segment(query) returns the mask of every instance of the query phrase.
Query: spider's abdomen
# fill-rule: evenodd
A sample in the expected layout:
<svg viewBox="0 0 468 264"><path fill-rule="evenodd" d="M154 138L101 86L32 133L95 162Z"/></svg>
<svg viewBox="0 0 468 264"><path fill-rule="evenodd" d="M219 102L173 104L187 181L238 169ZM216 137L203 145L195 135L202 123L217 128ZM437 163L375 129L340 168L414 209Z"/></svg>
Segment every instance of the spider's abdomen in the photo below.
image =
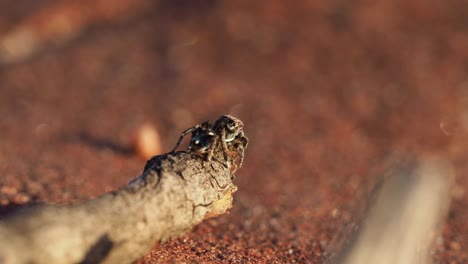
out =
<svg viewBox="0 0 468 264"><path fill-rule="evenodd" d="M211 134L201 133L193 136L189 146L189 150L195 152L202 153L206 153L211 145L213 141L213 137Z"/></svg>

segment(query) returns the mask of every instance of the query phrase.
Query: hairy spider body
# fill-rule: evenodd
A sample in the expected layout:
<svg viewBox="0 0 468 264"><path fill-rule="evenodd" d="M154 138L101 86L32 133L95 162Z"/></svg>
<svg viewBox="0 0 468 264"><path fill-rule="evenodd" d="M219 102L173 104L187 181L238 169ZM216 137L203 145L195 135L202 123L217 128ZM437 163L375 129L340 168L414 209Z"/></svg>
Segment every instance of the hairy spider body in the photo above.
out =
<svg viewBox="0 0 468 264"><path fill-rule="evenodd" d="M190 128L182 132L182 133L172 152L175 152L181 141L187 134L192 133L192 137L187 151L199 154L204 155L207 161L211 161L214 157L214 151L220 147L221 145L224 162L230 167L229 161L229 157L233 158L228 152L239 152L238 157L234 158L239 160L239 165L235 168L238 168L242 165L245 147L247 146L248 141L243 132L243 123L238 119L229 115L222 116L213 124L208 121Z"/></svg>

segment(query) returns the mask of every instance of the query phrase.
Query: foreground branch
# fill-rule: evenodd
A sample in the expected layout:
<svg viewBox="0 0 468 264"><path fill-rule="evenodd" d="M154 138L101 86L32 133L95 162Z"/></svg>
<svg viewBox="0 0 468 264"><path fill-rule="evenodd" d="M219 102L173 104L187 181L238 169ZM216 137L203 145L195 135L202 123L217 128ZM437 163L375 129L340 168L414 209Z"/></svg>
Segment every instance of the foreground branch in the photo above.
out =
<svg viewBox="0 0 468 264"><path fill-rule="evenodd" d="M0 222L0 263L127 263L135 260L149 250L155 241L162 241L182 235L204 219L224 213L232 206L232 193L238 189L232 182L233 172L224 164L215 160L208 162L193 154L184 152L177 153L158 156L149 161L143 174L118 191L106 194L96 199L79 204L54 206L50 205L30 208L10 216Z"/></svg>

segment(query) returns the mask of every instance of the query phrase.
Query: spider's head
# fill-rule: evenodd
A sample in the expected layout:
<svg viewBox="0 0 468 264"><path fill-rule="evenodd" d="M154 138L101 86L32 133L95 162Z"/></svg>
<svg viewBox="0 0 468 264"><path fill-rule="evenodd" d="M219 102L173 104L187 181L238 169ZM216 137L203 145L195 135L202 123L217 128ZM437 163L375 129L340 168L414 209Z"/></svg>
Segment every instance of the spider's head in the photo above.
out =
<svg viewBox="0 0 468 264"><path fill-rule="evenodd" d="M223 130L225 130L226 134L226 136L225 141L228 142L232 141L238 135L243 132L243 122L238 119L230 115L223 115L216 121L214 130L218 133Z"/></svg>

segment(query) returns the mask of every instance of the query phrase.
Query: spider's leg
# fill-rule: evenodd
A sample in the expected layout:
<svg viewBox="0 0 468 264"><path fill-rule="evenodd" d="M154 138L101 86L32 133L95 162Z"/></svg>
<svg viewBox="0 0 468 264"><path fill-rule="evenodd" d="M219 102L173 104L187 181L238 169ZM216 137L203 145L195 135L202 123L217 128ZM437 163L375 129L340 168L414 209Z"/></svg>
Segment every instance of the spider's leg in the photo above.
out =
<svg viewBox="0 0 468 264"><path fill-rule="evenodd" d="M209 161L213 160L220 163L225 167L229 169L229 167L225 162L221 161L217 158L214 155L214 151L217 147L217 145L219 142L219 138L217 137L215 137L213 142L206 157L206 160Z"/></svg>
<svg viewBox="0 0 468 264"><path fill-rule="evenodd" d="M209 149L208 153L206 157L207 161L211 161L211 160L213 157L215 148L216 148L218 142L218 138L214 136L213 141L209 147Z"/></svg>
<svg viewBox="0 0 468 264"><path fill-rule="evenodd" d="M228 149L226 141L226 131L223 129L220 136L221 137L221 141L223 153L223 157L225 162L226 162L228 168L230 168L230 165L228 159L228 154L227 156Z"/></svg>
<svg viewBox="0 0 468 264"><path fill-rule="evenodd" d="M221 133L221 140L223 152L223 156L226 162L227 160L228 162L227 152L228 150L226 140L226 131L223 129Z"/></svg>
<svg viewBox="0 0 468 264"><path fill-rule="evenodd" d="M242 146L242 151L239 152L239 164L238 168L240 168L242 165L244 158L244 151L248 144L248 140L244 135L243 137L243 133L242 132L242 137L239 139L241 140L243 145Z"/></svg>
<svg viewBox="0 0 468 264"><path fill-rule="evenodd" d="M172 150L171 153L174 153L179 146L183 138L188 134L192 132L200 127L200 125L195 125L197 126L194 126L190 128L189 128L182 132L175 146Z"/></svg>

